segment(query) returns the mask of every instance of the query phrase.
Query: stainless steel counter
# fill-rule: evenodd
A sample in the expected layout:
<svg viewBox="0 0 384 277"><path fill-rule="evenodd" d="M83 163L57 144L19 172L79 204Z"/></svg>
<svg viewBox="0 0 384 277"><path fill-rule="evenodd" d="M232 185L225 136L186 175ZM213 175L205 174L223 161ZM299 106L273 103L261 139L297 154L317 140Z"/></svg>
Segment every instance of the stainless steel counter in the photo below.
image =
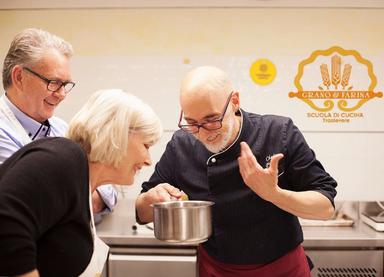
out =
<svg viewBox="0 0 384 277"><path fill-rule="evenodd" d="M136 224L134 208L133 204L128 199L120 199L113 213L108 215L104 216L102 222L97 225L97 233L104 242L111 246L122 246L126 245L145 246L161 246L170 247L179 245L182 246L186 246L190 245L193 246L196 244L181 244L169 243L157 240L154 236L153 230L149 229L146 225L140 225Z"/></svg>
<svg viewBox="0 0 384 277"><path fill-rule="evenodd" d="M137 230L133 230L132 226L135 225L134 209L132 200L120 199L120 200L113 213L104 217L103 221L97 226L97 233L106 243L112 246L120 245L155 246L178 246L174 243L168 243L157 240L153 235L153 231L145 226L137 226ZM304 248L384 248L384 232L377 232L362 222L358 221L351 227L303 227L304 235Z"/></svg>
<svg viewBox="0 0 384 277"><path fill-rule="evenodd" d="M167 243L156 239L152 230L142 225L137 225L134 215L134 210L133 201L128 201L122 198L119 202L113 213L104 217L103 221L97 225L97 233L110 247L110 253L105 271L103 276L114 277L139 276L144 277L149 277L156 276L161 277L180 276L181 271L185 277L197 277L197 252L196 245Z"/></svg>
<svg viewBox="0 0 384 277"><path fill-rule="evenodd" d="M127 272L131 272L132 276L175 276L179 276L179 272L186 272L192 277L196 277L197 260L196 255L196 245L186 245L162 242L155 238L152 230L145 226L135 225L134 209L133 200L121 199L112 214L105 216L102 222L97 227L97 234L111 247L106 276L113 277L127 276ZM358 220L352 227L340 227L308 226L303 227L304 235L304 246L307 254L316 265L311 272L313 277L324 276L344 276L361 272L368 275L350 275L354 276L383 276L384 242L384 232L378 232L362 222ZM136 226L137 230L133 230L132 226ZM323 275L327 273L334 275Z"/></svg>
<svg viewBox="0 0 384 277"><path fill-rule="evenodd" d="M361 221L357 221L352 227L303 227L304 237L304 248L324 248L328 247L333 248L384 248L384 233L376 231Z"/></svg>

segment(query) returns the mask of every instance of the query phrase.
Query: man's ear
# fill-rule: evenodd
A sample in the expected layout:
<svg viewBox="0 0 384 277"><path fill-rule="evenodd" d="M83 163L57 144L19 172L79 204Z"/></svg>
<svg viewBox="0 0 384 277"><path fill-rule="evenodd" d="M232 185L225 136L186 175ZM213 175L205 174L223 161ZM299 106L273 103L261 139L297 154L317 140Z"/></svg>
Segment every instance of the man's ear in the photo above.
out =
<svg viewBox="0 0 384 277"><path fill-rule="evenodd" d="M234 110L237 111L240 109L240 93L238 91L234 91L232 94L232 98L231 102L234 107Z"/></svg>
<svg viewBox="0 0 384 277"><path fill-rule="evenodd" d="M13 85L16 90L22 90L23 86L24 77L23 74L23 68L19 65L15 65L17 66L14 66L11 72L12 85Z"/></svg>

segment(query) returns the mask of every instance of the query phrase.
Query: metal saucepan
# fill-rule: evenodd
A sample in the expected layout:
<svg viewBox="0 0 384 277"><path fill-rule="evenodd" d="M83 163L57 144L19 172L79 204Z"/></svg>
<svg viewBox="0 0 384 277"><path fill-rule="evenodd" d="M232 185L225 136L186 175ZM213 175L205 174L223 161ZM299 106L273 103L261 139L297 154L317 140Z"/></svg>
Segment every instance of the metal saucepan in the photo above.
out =
<svg viewBox="0 0 384 277"><path fill-rule="evenodd" d="M208 201L172 201L168 202L164 202L153 204L154 222L154 234L157 239L169 242L198 243L206 241L212 232L211 215L211 206L215 203Z"/></svg>

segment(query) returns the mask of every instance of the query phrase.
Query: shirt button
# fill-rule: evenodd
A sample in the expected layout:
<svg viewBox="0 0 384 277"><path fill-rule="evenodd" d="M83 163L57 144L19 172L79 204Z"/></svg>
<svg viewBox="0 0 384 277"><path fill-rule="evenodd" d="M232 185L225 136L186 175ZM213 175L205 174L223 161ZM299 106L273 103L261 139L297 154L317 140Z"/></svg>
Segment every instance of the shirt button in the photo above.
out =
<svg viewBox="0 0 384 277"><path fill-rule="evenodd" d="M216 158L212 158L211 161L213 163L217 162L216 161Z"/></svg>
<svg viewBox="0 0 384 277"><path fill-rule="evenodd" d="M44 131L47 129L43 128L43 132Z"/></svg>

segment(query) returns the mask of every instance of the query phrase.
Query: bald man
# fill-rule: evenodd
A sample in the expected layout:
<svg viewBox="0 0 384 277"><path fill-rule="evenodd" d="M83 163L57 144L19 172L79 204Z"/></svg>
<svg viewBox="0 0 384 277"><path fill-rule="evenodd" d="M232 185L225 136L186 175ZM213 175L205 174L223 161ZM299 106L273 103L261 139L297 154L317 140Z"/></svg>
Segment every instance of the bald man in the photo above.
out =
<svg viewBox="0 0 384 277"><path fill-rule="evenodd" d="M297 217L312 219L329 219L333 214L337 183L324 169L298 129L289 118L271 115L260 115L247 112L240 108L240 93L234 90L227 74L218 68L207 66L196 68L187 74L181 85L180 104L182 110L178 125L181 130L175 132L149 181L142 184L143 191L136 200L137 218L141 223L153 221L153 215L150 204L158 202L180 199L184 191L191 200L206 200L215 202L212 221L213 233L209 239L198 247L200 277L217 276L263 276L302 277L310 276L310 269L302 246L303 234Z"/></svg>

